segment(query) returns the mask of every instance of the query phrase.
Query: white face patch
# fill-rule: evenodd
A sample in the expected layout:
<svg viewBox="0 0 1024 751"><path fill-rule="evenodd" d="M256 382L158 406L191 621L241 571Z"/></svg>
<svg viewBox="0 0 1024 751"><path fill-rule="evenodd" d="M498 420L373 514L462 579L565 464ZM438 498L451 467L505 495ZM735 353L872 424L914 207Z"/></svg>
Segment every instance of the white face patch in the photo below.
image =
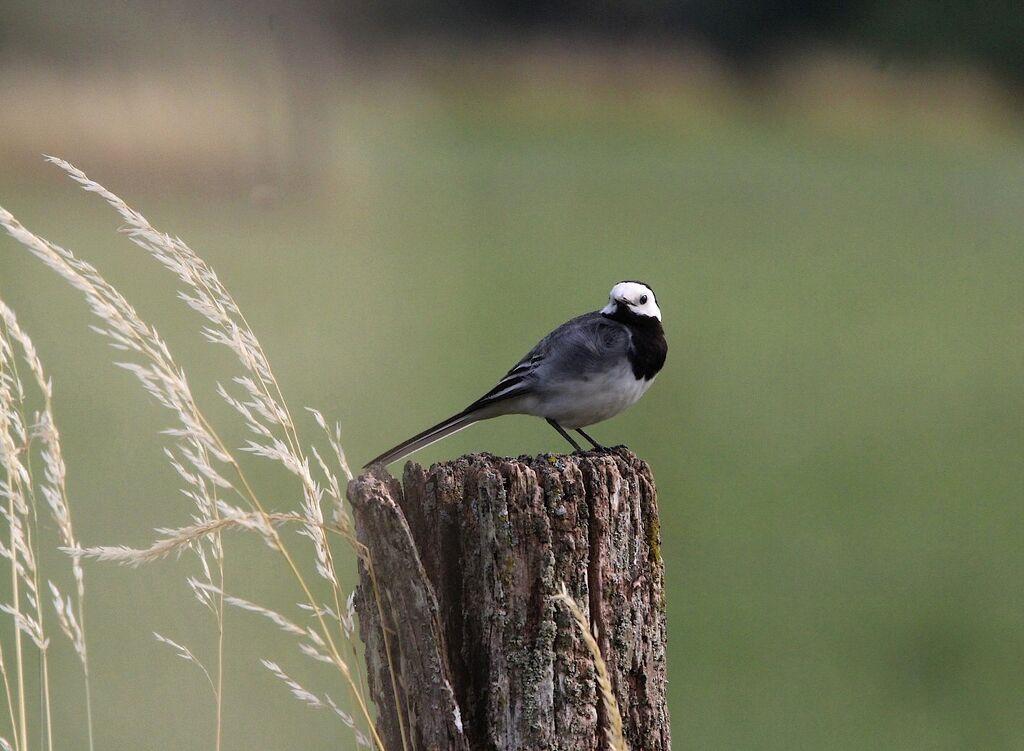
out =
<svg viewBox="0 0 1024 751"><path fill-rule="evenodd" d="M630 281L617 283L612 289L609 295L609 304L600 311L606 314L613 313L618 302L625 304L636 314L655 318L660 321L662 320L661 312L656 300L654 292L645 284Z"/></svg>

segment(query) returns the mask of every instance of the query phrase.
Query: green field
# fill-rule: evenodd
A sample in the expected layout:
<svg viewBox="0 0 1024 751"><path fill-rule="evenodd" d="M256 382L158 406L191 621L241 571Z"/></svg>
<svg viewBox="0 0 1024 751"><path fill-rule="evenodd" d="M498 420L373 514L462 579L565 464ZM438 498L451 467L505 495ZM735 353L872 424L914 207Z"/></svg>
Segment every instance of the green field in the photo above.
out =
<svg viewBox="0 0 1024 751"><path fill-rule="evenodd" d="M658 292L670 346L668 364L649 394L632 411L590 431L599 441L627 444L652 464L659 486L668 588L671 710L677 749L765 749L1011 749L1024 747L1024 386L1024 138L922 134L908 125L847 131L741 111L693 112L690 105L533 95L521 101L452 91L421 110L416 101L369 104L338 121L350 151L329 155L332 188L288 191L266 207L235 191L161 185L158 174L107 176L102 163L80 165L208 259L237 298L271 358L293 409L314 405L341 422L354 465L470 403L557 322L602 305L613 281L646 279ZM87 307L63 283L6 238L0 241L0 295L18 311L54 378L78 531L86 543L146 543L153 527L185 524L190 511L160 453L157 433L169 420L111 360L111 352L87 330ZM193 564L188 558L134 571L93 564L86 570L99 749L211 748L212 716L201 676L151 639L153 629L210 654L211 626L181 580ZM211 384L232 376L230 359L195 335L199 321L175 301L172 279L115 231L119 223L101 203L42 166L28 174L0 173L0 203L35 230L95 263L164 334L213 412L230 421ZM330 717L302 708L256 661L275 658L309 684L343 695L262 622L233 612L229 622L225 748L338 748L351 740ZM561 439L540 420L516 417L477 425L418 455L424 463L475 450L514 454L563 450ZM284 571L260 543L233 537L227 587L242 596L286 608L297 599ZM82 748L74 656L60 643L54 657L68 692L57 719L64 748ZM295 502L295 488L268 473L282 508Z"/></svg>

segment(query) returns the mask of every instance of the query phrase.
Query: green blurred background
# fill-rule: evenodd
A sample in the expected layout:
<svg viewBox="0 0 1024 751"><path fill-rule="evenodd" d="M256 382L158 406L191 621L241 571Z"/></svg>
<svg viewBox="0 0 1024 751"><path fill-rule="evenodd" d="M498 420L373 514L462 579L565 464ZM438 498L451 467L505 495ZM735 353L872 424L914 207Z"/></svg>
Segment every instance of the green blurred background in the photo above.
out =
<svg viewBox="0 0 1024 751"><path fill-rule="evenodd" d="M806 6L803 24L772 26L753 2L726 5L748 28L748 41L682 23L656 34L658 17L613 34L615 14L565 16L474 13L460 4L137 4L8 3L0 6L0 202L31 228L96 264L166 337L205 403L239 442L243 435L211 389L233 374L230 358L198 337L199 320L175 301L173 279L120 235L113 214L38 158L51 152L74 162L203 255L231 289L270 356L293 410L311 404L339 421L354 465L471 402L556 323L603 304L612 282L645 279L657 290L671 347L667 367L642 403L591 432L606 443L626 443L651 463L658 481L668 589L670 699L675 747L688 749L1024 749L1024 344L1024 130L1014 57L997 43L1021 21L1019 7L976 24L999 37L991 44L901 44L918 15L828 24ZM6 238L0 242L0 294L19 314L54 379L78 534L86 544L145 544L153 527L186 524L190 510L159 450L166 417L112 361L77 294ZM132 571L91 564L88 614L98 745L102 749L212 748L213 717L202 676L151 639L153 629L211 656L213 627L182 581L195 565L188 557ZM303 682L344 699L344 690L263 622L229 612L225 748L349 748L352 738L333 719L296 703L257 660L274 658ZM541 421L516 417L477 425L416 456L423 463L474 451L516 454L563 450L561 440ZM263 545L237 535L229 541L228 590L293 613L296 594L285 572ZM66 645L54 640L60 748L84 748L77 664ZM264 464L252 465L274 506L294 508L297 489ZM918 28L958 27L953 13Z"/></svg>

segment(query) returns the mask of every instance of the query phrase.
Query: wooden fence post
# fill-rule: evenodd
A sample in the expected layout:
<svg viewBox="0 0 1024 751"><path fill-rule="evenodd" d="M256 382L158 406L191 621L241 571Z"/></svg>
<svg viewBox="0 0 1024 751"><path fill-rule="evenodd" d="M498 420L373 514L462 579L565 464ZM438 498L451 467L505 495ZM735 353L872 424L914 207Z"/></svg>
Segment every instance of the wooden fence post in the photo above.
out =
<svg viewBox="0 0 1024 751"><path fill-rule="evenodd" d="M594 662L565 606L551 599L563 583L593 624L622 717L624 738L631 751L669 751L670 732L666 698L666 636L663 568L655 484L648 465L621 447L612 451L509 459L477 453L425 469L408 463L402 484L377 468L352 481L349 488L359 539L366 546L372 566L361 562L356 604L366 656L371 694L379 710L378 729L388 751L407 749L522 751L547 748L568 751L604 749L607 718L596 682Z"/></svg>

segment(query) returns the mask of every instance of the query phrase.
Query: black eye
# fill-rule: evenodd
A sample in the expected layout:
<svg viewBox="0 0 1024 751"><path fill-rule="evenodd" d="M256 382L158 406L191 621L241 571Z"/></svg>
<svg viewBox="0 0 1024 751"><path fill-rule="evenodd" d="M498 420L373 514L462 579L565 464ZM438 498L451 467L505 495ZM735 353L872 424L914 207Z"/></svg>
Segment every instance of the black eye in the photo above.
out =
<svg viewBox="0 0 1024 751"><path fill-rule="evenodd" d="M642 305L646 304L648 301L648 296L646 295L642 295L639 299L639 303Z"/></svg>

